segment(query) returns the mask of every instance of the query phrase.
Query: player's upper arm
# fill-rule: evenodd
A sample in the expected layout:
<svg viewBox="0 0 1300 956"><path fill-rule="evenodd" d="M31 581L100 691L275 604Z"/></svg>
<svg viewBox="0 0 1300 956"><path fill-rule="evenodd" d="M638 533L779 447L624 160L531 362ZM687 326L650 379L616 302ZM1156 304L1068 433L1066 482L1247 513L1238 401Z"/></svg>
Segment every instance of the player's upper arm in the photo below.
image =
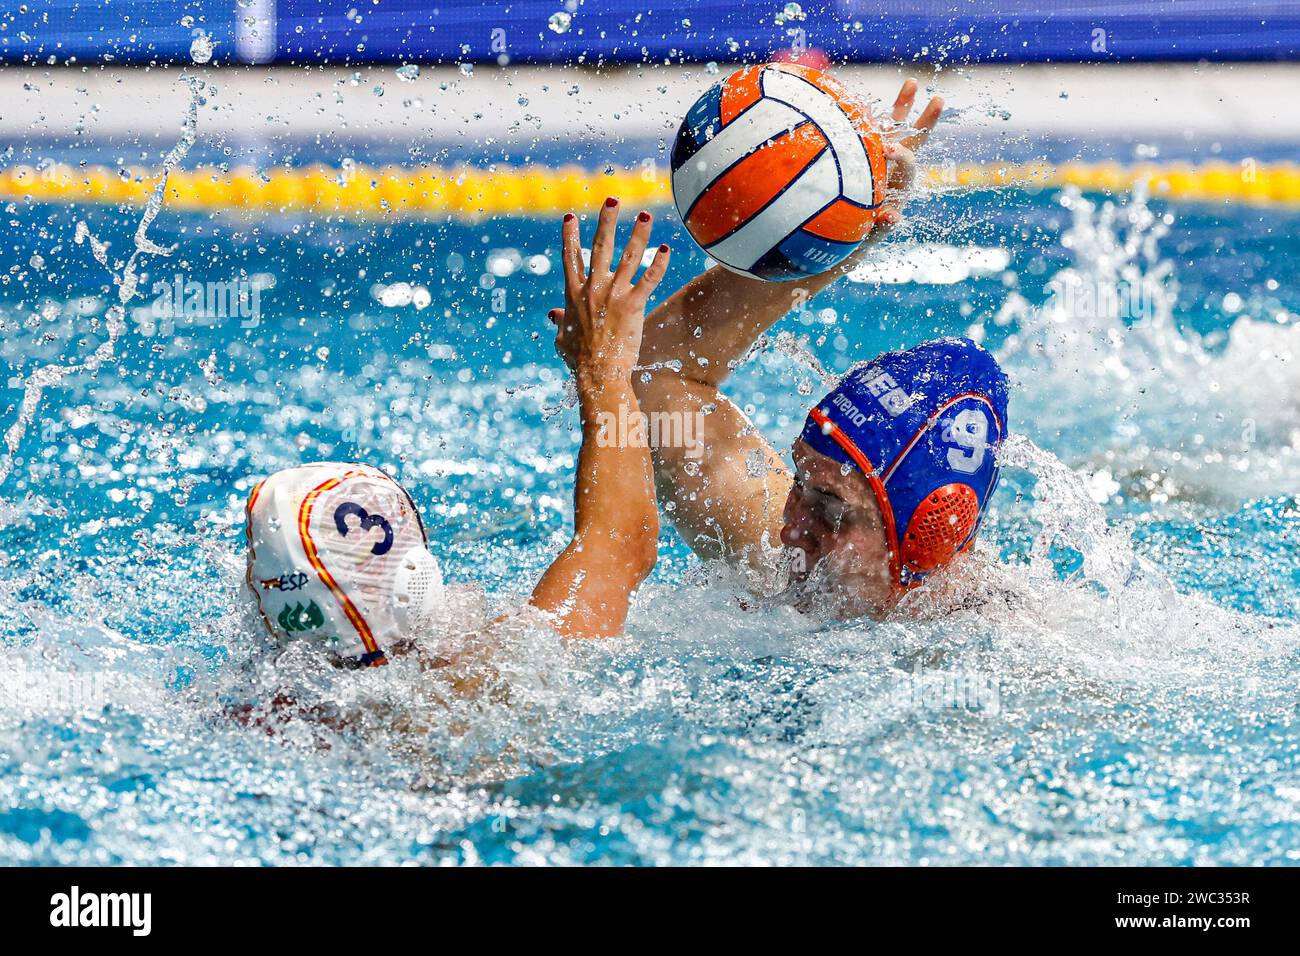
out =
<svg viewBox="0 0 1300 956"><path fill-rule="evenodd" d="M660 440L654 451L656 485L659 501L689 546L702 557L746 562L756 567L767 564L767 549L779 547L784 505L793 480L783 460L739 408L713 386L686 380L671 373L657 373L637 380L638 395L647 414L676 413L660 422ZM665 427L681 433L682 441L663 441Z"/></svg>

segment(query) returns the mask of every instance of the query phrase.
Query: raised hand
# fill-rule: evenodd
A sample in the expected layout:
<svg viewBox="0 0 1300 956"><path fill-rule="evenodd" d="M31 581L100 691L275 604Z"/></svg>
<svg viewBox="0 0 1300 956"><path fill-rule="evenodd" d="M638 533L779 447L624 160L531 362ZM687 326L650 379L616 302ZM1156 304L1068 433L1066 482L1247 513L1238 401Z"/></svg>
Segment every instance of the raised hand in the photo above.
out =
<svg viewBox="0 0 1300 956"><path fill-rule="evenodd" d="M942 113L944 102L940 97L932 97L914 124L908 121L914 105L919 86L915 79L908 79L902 86L891 111L891 120L905 132L900 138L885 143L885 152L888 168L885 202L877 221L887 231L900 221L902 205L912 186L916 168L915 152L924 146Z"/></svg>
<svg viewBox="0 0 1300 956"><path fill-rule="evenodd" d="M933 97L913 124L908 121L914 106L919 85L915 79L908 79L901 88L891 110L890 118L902 135L884 139L884 146L887 168L885 196L872 231L860 247L832 272L833 276L843 275L853 270L865 257L873 245L882 239L901 222L903 205L910 195L917 168L915 152L924 146L941 115L944 105L942 98Z"/></svg>
<svg viewBox="0 0 1300 956"><path fill-rule="evenodd" d="M661 246L640 281L633 282L649 240L652 216L640 212L628 242L612 271L618 202L611 197L600 210L588 271L582 265L578 222L572 214L566 216L562 228L566 307L549 312L557 327L556 346L575 376L582 433L575 478L573 539L542 576L534 590L531 603L547 614L558 631L567 637L602 637L616 634L622 629L633 593L657 561L658 525L649 442L645 429L632 426L645 421L631 379L639 358L647 299L664 276L669 258L668 246ZM626 430L615 426L619 421L629 424Z"/></svg>
<svg viewBox="0 0 1300 956"><path fill-rule="evenodd" d="M899 140L902 146L914 152L923 146L940 117L945 103L941 97L935 97L930 100L915 123L909 123L908 118L914 106L919 84L915 79L907 79L901 88L891 111L891 118L897 126L906 128L908 132Z"/></svg>
<svg viewBox="0 0 1300 956"><path fill-rule="evenodd" d="M565 309L552 309L548 317L557 325L556 347L581 385L594 385L611 380L628 380L639 356L647 300L666 273L671 251L662 244L640 280L633 282L649 241L653 217L645 210L639 213L631 235L615 267L611 270L619 208L618 199L608 198L600 210L588 270L583 269L578 219L572 214L564 216L562 257L565 277Z"/></svg>

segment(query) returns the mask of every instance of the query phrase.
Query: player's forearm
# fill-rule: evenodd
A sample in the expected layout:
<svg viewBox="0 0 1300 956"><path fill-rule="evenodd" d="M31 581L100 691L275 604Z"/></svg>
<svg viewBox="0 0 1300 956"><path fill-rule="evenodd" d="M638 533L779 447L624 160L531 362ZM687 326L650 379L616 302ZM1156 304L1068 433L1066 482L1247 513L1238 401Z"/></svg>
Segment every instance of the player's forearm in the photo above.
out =
<svg viewBox="0 0 1300 956"><path fill-rule="evenodd" d="M708 270L688 283L648 316L643 336L639 365L680 369L679 374L692 381L714 386L722 383L763 333L791 311L801 306L844 273L838 269L792 282L769 282L743 276L718 266Z"/></svg>
<svg viewBox="0 0 1300 956"><path fill-rule="evenodd" d="M629 376L624 374L601 381L579 374L579 401L583 438L579 455L575 493L575 534L609 534L625 541L646 538L657 543L658 524L647 428Z"/></svg>
<svg viewBox="0 0 1300 956"><path fill-rule="evenodd" d="M626 373L620 378L600 383L578 374L583 440L577 467L575 498L575 529L573 539L545 573L533 592L532 603L550 614L560 632L569 637L591 638L615 635L621 631L634 591L652 570L656 560L659 525L654 495L650 454L644 428L638 425L640 410Z"/></svg>

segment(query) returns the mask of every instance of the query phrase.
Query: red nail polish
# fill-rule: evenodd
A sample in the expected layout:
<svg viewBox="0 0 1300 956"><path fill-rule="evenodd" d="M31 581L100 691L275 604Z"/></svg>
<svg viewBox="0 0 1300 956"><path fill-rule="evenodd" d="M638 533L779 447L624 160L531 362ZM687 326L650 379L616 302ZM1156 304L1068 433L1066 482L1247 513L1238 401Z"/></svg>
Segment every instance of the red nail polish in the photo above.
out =
<svg viewBox="0 0 1300 956"><path fill-rule="evenodd" d="M637 215L637 220L641 222L646 222L650 220L651 216L647 211L642 211Z"/></svg>
<svg viewBox="0 0 1300 956"><path fill-rule="evenodd" d="M667 244L662 244L659 248L659 252L664 253L668 252L669 248Z"/></svg>
<svg viewBox="0 0 1300 956"><path fill-rule="evenodd" d="M573 213L566 213L564 217L563 216L563 221L567 223L567 222L572 221L575 217Z"/></svg>
<svg viewBox="0 0 1300 956"><path fill-rule="evenodd" d="M618 205L619 201L616 197L608 197L605 203L606 207L612 208Z"/></svg>

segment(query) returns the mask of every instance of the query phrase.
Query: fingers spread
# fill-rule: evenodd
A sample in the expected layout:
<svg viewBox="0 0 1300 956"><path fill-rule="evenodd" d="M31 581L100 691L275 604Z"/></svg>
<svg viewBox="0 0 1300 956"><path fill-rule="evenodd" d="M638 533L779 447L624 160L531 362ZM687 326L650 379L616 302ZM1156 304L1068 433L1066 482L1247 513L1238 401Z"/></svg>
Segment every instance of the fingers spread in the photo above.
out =
<svg viewBox="0 0 1300 956"><path fill-rule="evenodd" d="M935 96L931 99L923 111L915 126L919 129L929 131L935 126L939 119L945 104L943 98Z"/></svg>
<svg viewBox="0 0 1300 956"><path fill-rule="evenodd" d="M609 273L613 250L618 213L618 199L611 197L606 200L599 213L597 228L591 250L590 277L602 278Z"/></svg>
<svg viewBox="0 0 1300 956"><path fill-rule="evenodd" d="M649 239L652 225L652 216L643 210L638 216L630 237L621 256L615 276L615 284L631 284L632 279L640 265Z"/></svg>
<svg viewBox="0 0 1300 956"><path fill-rule="evenodd" d="M934 97L929 102L914 125L914 129L918 131L903 140L904 145L913 150L919 149L927 141L931 131L937 123L942 113L944 102L941 97Z"/></svg>
<svg viewBox="0 0 1300 956"><path fill-rule="evenodd" d="M903 123L906 119L912 108L919 85L915 79L909 78L902 86L891 111L891 117L897 123Z"/></svg>
<svg viewBox="0 0 1300 956"><path fill-rule="evenodd" d="M656 252L654 258L634 288L642 303L646 301L663 278L667 270L671 254L669 247L661 244Z"/></svg>
<svg viewBox="0 0 1300 956"><path fill-rule="evenodd" d="M565 280L566 296L571 300L577 297L584 283L578 222L575 216L571 213L565 216L562 227L562 258Z"/></svg>

